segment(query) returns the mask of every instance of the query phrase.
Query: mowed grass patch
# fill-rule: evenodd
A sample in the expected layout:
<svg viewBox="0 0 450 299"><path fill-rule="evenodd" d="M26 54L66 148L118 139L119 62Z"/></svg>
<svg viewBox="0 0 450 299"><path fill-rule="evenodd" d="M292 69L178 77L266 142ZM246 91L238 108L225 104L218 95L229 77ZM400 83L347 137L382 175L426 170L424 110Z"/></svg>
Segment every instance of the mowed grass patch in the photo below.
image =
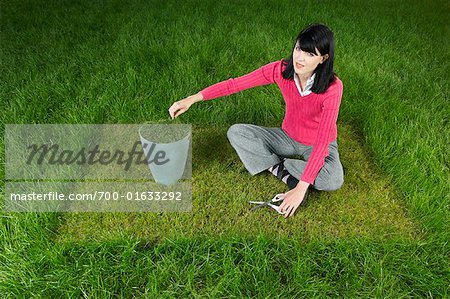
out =
<svg viewBox="0 0 450 299"><path fill-rule="evenodd" d="M193 127L193 176L192 180L193 202L192 213L66 213L58 232L58 242L103 241L133 237L159 241L165 238L196 237L242 237L260 235L292 237L304 240L361 237L379 240L396 238L405 239L419 238L418 228L409 216L396 189L373 165L362 144L350 125L340 125L339 150L345 170L345 183L340 190L333 192L320 192L313 189L304 205L301 206L294 217L286 219L271 209L264 208L251 212L248 200L268 200L276 194L288 191L288 187L266 171L251 177L241 162L226 137L227 127Z"/></svg>

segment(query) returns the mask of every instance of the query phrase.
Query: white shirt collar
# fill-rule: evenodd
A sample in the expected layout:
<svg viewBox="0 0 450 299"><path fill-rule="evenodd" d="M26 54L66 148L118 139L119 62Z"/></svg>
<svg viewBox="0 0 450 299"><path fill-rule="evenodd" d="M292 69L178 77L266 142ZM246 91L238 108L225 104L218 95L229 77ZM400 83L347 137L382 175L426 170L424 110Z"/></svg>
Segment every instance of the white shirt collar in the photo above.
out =
<svg viewBox="0 0 450 299"><path fill-rule="evenodd" d="M311 93L312 93L311 89L313 85L315 76L315 73L308 79L305 87L303 91L301 90L300 83L298 76L295 72L294 75L294 80L298 90L301 96L305 96L310 94Z"/></svg>

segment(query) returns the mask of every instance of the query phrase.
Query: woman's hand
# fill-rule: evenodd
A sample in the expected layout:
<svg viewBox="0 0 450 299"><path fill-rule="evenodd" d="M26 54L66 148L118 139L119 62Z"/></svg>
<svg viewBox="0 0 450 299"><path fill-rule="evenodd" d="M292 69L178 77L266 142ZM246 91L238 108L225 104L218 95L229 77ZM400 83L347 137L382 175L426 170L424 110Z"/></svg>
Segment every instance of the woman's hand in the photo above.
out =
<svg viewBox="0 0 450 299"><path fill-rule="evenodd" d="M188 110L190 106L196 102L203 100L203 97L201 93L196 94L188 97L179 101L173 103L169 110L168 110L171 117L173 119L177 117Z"/></svg>
<svg viewBox="0 0 450 299"><path fill-rule="evenodd" d="M284 194L284 199L281 205L280 206L280 211L282 212L287 211L284 215L285 218L292 216L303 201L307 190L310 184L303 181L299 181L299 182L295 188L289 191Z"/></svg>

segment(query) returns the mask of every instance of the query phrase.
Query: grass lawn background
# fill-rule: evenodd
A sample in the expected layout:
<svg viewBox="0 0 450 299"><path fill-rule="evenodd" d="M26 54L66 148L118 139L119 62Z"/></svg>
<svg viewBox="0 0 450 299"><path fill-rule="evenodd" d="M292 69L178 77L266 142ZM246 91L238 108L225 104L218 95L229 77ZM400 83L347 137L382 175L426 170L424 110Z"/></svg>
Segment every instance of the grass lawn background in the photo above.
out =
<svg viewBox="0 0 450 299"><path fill-rule="evenodd" d="M267 198L288 188L267 173L250 177L226 139L226 129L233 123L253 123L266 126L280 126L284 111L281 94L275 85L259 87L226 97L196 104L179 118L181 122L193 124L193 212L188 214L100 213L80 213L2 214L0 264L0 295L5 298L26 297L201 297L354 297L401 298L418 297L441 298L450 296L449 243L450 162L447 153L450 140L448 75L449 71L449 3L442 1L367 2L345 1L247 1L134 1L127 3L116 1L1 1L1 70L0 79L1 131L9 123L138 123L167 119L171 103L194 93L211 84L247 73L262 65L288 56L298 31L309 23L322 22L334 29L336 41L335 69L345 86L338 124L338 143L346 173L344 188L332 193L313 192L307 204L294 217L287 220L265 210L249 214L247 200ZM4 164L3 139L0 158Z"/></svg>

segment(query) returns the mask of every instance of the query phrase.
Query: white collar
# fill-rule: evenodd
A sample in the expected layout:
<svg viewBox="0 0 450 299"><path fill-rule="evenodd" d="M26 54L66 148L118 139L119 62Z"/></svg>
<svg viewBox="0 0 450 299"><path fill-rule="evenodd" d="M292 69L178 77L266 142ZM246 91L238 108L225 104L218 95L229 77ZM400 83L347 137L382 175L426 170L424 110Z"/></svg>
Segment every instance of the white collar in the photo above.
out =
<svg viewBox="0 0 450 299"><path fill-rule="evenodd" d="M296 84L298 90L301 96L305 96L310 94L311 93L312 93L311 89L313 85L316 73L315 75L315 73L308 79L305 87L303 91L302 90L300 86L300 82L297 74L295 72L294 74L294 80Z"/></svg>

